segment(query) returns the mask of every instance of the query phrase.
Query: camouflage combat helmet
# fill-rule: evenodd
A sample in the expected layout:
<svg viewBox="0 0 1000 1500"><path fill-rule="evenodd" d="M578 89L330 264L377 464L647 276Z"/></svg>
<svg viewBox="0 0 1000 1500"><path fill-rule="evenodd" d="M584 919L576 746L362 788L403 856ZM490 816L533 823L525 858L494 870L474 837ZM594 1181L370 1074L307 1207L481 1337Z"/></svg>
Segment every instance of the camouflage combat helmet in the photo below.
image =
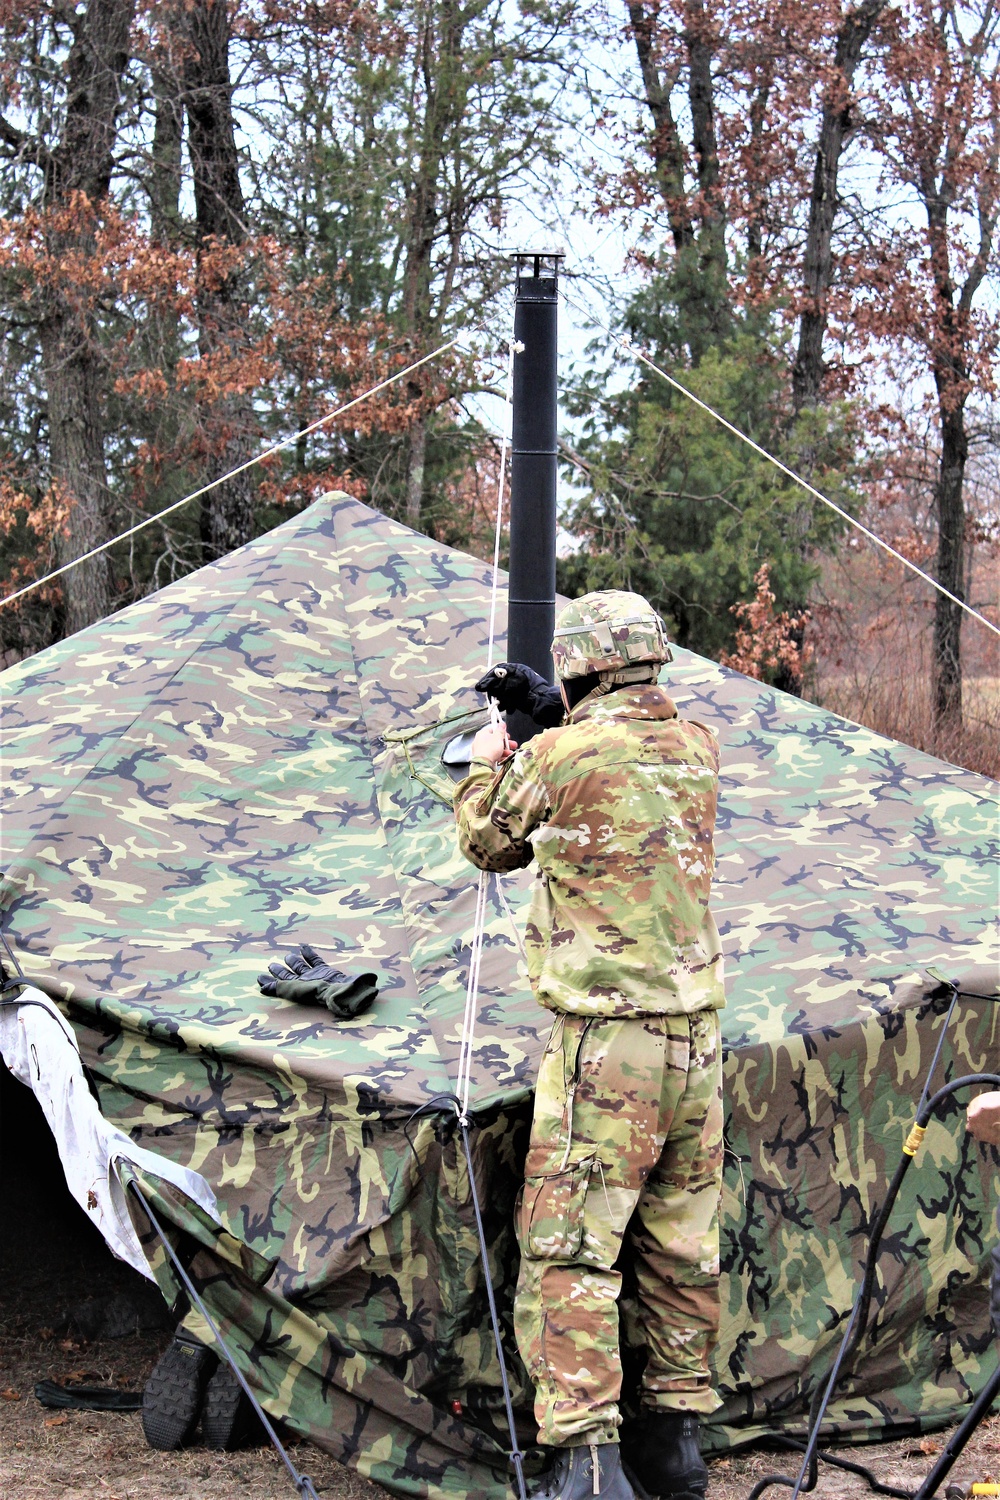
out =
<svg viewBox="0 0 1000 1500"><path fill-rule="evenodd" d="M590 593L568 604L560 613L555 624L552 653L557 678L564 680L599 673L631 673L632 668L662 664L673 659L662 620L642 596L630 592L610 590Z"/></svg>

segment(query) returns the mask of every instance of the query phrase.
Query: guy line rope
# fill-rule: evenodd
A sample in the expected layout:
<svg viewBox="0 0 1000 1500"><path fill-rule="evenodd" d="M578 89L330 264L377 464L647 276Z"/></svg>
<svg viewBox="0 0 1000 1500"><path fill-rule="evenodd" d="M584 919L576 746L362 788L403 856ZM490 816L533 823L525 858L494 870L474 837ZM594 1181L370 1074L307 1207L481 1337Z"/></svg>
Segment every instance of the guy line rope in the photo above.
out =
<svg viewBox="0 0 1000 1500"><path fill-rule="evenodd" d="M565 298L624 351L645 365L750 448L872 542L994 634L1000 637L1000 628L972 606L959 598L933 577L745 433L658 365L642 350L595 318L591 310L564 291ZM123 540L127 539L269 457L290 447L306 436L455 347L461 347L461 338L456 336L430 353L284 440L276 444L125 531L38 579L0 598L0 606L14 602ZM491 603L495 605L498 551L495 551L493 596Z"/></svg>
<svg viewBox="0 0 1000 1500"><path fill-rule="evenodd" d="M488 1265L487 1252L468 1138L468 1113L480 971L488 901L489 873L481 870L479 876L460 1049L457 1096L451 1096L463 1138L500 1369L519 1496L525 1500L526 1490ZM274 454L278 453L460 344L458 336L292 435L111 539L18 590L0 598L0 605L11 603L156 522ZM660 367L641 350L593 318L597 326L631 356L640 361L799 486L998 636L1000 629L814 487ZM511 334L508 349L508 366L498 485L490 603L487 671L494 663L503 495L512 399L513 360L521 348ZM309 1478L296 1472L211 1318L209 1324L239 1381L263 1420L300 1494L316 1495ZM523 942L498 874L495 878L498 897L512 928L522 957L526 957ZM173 1249L147 1202L142 1203L172 1260L177 1264ZM489 700L490 722L498 726L502 721L496 701ZM593 314L574 298L566 297L591 320ZM180 1265L176 1266L190 1292L195 1291Z"/></svg>
<svg viewBox="0 0 1000 1500"><path fill-rule="evenodd" d="M454 1096L444 1096L454 1109L466 1159L470 1197L474 1212L486 1295L501 1380L501 1387L511 1443L509 1460L515 1472L518 1500L529 1500L520 1450L489 1260L489 1255L480 1205L469 1133L469 1106L480 971L487 912L490 872L483 870L479 872L476 890L476 903L460 1046L457 1091ZM508 365L497 494L486 671L492 667L495 645L504 482L511 413L514 356L524 348L515 341L512 329L508 347ZM500 901L512 927L517 944L523 956L524 950L520 935L502 888L502 876L496 872L493 877ZM502 720L496 700L488 699L490 724L500 727Z"/></svg>
<svg viewBox="0 0 1000 1500"><path fill-rule="evenodd" d="M0 597L0 606L12 603L122 541L133 536L271 456L281 452L455 347L460 342L457 336L335 409L327 413L307 426L114 537L16 591ZM463 1114L467 1113L471 1080L471 1067L478 985L487 907L488 872L480 872L461 1047L459 1081ZM492 571L487 670L494 663L500 551L502 531L502 511L512 396L513 360L517 349L512 333L509 343L504 422L501 437L501 452ZM524 956L523 943L498 875L496 881L499 899L513 929L517 945ZM502 722L496 703L490 699L490 721L496 725Z"/></svg>
<svg viewBox="0 0 1000 1500"><path fill-rule="evenodd" d="M581 302L564 292L567 300L622 349L645 365L740 440L854 528L996 635L1000 636L1000 628L973 607L952 593L933 577L821 492L800 475L738 428L658 365L642 350L600 322Z"/></svg>
<svg viewBox="0 0 1000 1500"><path fill-rule="evenodd" d="M13 602L122 541L127 539L268 458L293 446L303 438L318 430L334 419L396 383L457 345L459 341L456 337L337 408L329 412L291 436L275 444L224 474L209 482L127 530L14 592L0 597L0 606Z"/></svg>
<svg viewBox="0 0 1000 1500"><path fill-rule="evenodd" d="M463 1117L468 1115L480 970L485 929L490 873L482 869L478 876L476 909L473 928L462 1031L457 1089ZM494 665L500 551L501 545L503 500L512 403L513 357L524 348L515 342L512 329L508 347L508 358L497 492L486 671ZM498 896L512 927L517 945L524 957L522 940L502 886L502 878L499 873L494 876ZM490 724L500 727L502 720L496 700L488 698Z"/></svg>

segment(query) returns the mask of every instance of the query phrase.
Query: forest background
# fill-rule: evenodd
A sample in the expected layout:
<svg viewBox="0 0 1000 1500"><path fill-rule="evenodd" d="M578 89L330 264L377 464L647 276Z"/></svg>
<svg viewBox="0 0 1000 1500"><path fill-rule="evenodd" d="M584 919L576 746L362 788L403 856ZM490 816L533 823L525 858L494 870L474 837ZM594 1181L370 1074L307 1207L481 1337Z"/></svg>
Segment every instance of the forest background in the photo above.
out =
<svg viewBox="0 0 1000 1500"><path fill-rule="evenodd" d="M1000 309L1000 0L607 0L87 0L0 0L0 319L0 589L6 595L153 515L458 335L462 345L316 432L0 611L3 662L28 655L256 536L323 492L339 487L447 543L489 555L497 500L499 441L494 422L510 326L510 244L566 245L563 289L577 326L594 326L564 379L560 588L632 587L654 600L679 642L956 762L1000 775L1000 656L997 637L867 542L622 349L618 333L995 623L1000 575L1000 414L996 386Z"/></svg>

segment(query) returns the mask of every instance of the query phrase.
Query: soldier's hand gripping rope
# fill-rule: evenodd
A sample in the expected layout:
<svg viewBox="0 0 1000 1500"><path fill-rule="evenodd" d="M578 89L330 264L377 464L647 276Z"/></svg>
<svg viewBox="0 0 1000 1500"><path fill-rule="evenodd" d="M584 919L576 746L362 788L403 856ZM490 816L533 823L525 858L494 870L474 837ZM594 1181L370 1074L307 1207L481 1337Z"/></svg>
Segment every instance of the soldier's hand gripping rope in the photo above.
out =
<svg viewBox="0 0 1000 1500"><path fill-rule="evenodd" d="M561 723L565 713L565 707L558 687L550 684L529 666L516 662L503 662L489 669L475 684L475 690L495 700L502 713L523 712L542 728L553 727Z"/></svg>

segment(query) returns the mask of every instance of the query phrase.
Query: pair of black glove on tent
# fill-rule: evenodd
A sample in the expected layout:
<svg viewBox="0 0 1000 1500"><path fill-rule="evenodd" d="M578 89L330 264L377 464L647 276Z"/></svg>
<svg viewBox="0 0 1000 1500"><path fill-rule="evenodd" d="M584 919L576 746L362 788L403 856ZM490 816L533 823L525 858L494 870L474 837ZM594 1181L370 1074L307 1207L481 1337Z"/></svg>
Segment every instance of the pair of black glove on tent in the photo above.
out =
<svg viewBox="0 0 1000 1500"><path fill-rule="evenodd" d="M352 1020L368 1009L378 993L378 974L368 972L351 975L332 967L308 944L303 944L298 953L287 954L283 964L272 963L267 974L258 975L258 985L264 995L308 1005L325 1007L335 1019ZM565 710L559 692L529 667L519 663L500 663L488 671L475 685L477 691L496 699L502 712L523 711L544 728L561 722Z"/></svg>

